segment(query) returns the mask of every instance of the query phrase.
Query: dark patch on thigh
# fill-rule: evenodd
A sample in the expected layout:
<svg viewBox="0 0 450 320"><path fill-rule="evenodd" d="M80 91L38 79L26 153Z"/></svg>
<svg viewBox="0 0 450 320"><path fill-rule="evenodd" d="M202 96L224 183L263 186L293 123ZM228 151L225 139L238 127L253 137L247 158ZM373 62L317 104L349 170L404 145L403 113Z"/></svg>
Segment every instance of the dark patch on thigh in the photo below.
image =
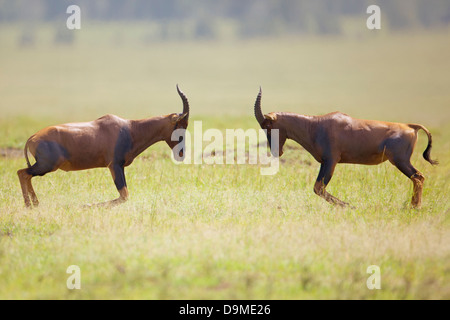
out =
<svg viewBox="0 0 450 320"><path fill-rule="evenodd" d="M394 161L410 159L413 150L412 146L410 142L401 137L394 138L389 138L383 141L383 143L381 144L379 152L385 152L387 157Z"/></svg>
<svg viewBox="0 0 450 320"><path fill-rule="evenodd" d="M130 131L128 127L122 127L119 132L114 151L114 164L117 164L123 167L125 163L125 157L128 152L132 149L132 140Z"/></svg>
<svg viewBox="0 0 450 320"><path fill-rule="evenodd" d="M66 149L56 142L52 141L43 141L39 143L36 149L35 157L36 161L34 165L27 169L27 173L33 176L42 176L49 172L56 170L61 163L65 160L70 160L70 155Z"/></svg>

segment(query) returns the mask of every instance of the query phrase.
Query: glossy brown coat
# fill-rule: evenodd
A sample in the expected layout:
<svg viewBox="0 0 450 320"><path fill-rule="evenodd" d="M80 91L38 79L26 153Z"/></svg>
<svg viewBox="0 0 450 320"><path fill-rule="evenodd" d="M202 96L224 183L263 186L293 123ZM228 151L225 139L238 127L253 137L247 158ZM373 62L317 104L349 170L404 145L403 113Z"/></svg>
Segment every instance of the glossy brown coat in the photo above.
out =
<svg viewBox="0 0 450 320"><path fill-rule="evenodd" d="M421 206L421 201L424 178L422 174L411 165L410 160L417 141L417 132L421 129L425 131L428 137L428 145L423 154L424 159L434 165L438 162L430 159L430 155L432 144L432 137L430 133L424 126L416 124L408 124L368 120L356 119L340 112L336 112L320 116L308 116L291 113L278 112L263 115L261 109L261 89L255 102L255 116L262 128L267 130L269 138L272 129L279 129L278 153L281 157L286 139L292 139L304 147L321 165L320 171L314 187L314 192L331 203L343 206L348 204L329 194L326 188L334 172L336 164L341 163L376 165L388 160L403 173L412 180L414 189L411 203L413 207L417 208Z"/></svg>
<svg viewBox="0 0 450 320"><path fill-rule="evenodd" d="M124 168L130 165L137 156L150 146L159 141L165 141L172 150L180 141L171 141L172 134L175 129L186 129L188 124L189 110L188 100L176 86L183 103L183 113L155 117L139 120L127 120L114 115L106 115L91 122L71 123L48 127L39 131L28 139L24 149L24 153L28 167L17 171L19 178L26 207L30 207L32 202L36 207L39 203L31 183L32 177L45 175L46 173L58 170L71 171L105 167L109 168L120 197L112 201L101 204L117 204L128 200L128 191L125 178ZM28 152L32 154L37 161L31 166L28 156ZM182 151L174 158L183 158Z"/></svg>

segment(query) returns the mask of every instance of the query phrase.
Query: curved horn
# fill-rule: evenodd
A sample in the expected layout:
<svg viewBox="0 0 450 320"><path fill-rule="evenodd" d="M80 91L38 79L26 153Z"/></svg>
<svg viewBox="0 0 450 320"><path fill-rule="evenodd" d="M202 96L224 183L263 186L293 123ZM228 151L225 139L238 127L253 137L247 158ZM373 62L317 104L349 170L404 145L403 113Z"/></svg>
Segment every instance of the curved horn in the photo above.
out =
<svg viewBox="0 0 450 320"><path fill-rule="evenodd" d="M260 125L261 125L264 120L265 119L261 109L261 99L262 91L261 86L255 103L254 110L255 116Z"/></svg>
<svg viewBox="0 0 450 320"><path fill-rule="evenodd" d="M182 91L179 88L177 83L176 89L177 87L177 91L181 98L183 102L183 114L187 114L186 119L188 119L189 115L189 104L188 100Z"/></svg>

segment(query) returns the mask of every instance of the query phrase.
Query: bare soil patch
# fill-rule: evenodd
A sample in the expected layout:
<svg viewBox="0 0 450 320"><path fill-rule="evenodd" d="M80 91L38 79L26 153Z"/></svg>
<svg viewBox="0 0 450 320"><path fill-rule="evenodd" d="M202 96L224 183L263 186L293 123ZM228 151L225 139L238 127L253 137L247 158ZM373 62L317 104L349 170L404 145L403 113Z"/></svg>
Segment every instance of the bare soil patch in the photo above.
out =
<svg viewBox="0 0 450 320"><path fill-rule="evenodd" d="M0 148L0 157L11 158L16 158L23 157L24 155L23 150L18 148L15 148L10 147L6 148Z"/></svg>

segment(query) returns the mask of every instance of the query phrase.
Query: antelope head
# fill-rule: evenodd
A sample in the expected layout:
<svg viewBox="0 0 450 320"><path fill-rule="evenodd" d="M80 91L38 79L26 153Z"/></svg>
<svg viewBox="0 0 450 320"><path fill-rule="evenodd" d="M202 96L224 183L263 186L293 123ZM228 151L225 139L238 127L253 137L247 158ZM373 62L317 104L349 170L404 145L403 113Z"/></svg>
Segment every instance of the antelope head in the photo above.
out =
<svg viewBox="0 0 450 320"><path fill-rule="evenodd" d="M286 141L287 137L286 130L280 122L277 113L271 113L264 115L261 109L261 98L262 92L261 87L255 103L254 110L255 116L262 129L265 130L272 155L276 157L278 156L282 156L283 152L283 147ZM273 133L277 130L278 135Z"/></svg>
<svg viewBox="0 0 450 320"><path fill-rule="evenodd" d="M185 139L185 130L187 129L189 116L189 104L188 100L184 94L177 85L177 91L182 100L183 104L183 112L178 114L174 114L170 115L170 118L172 127L170 136L166 140L166 142L172 150L175 159L179 161L184 161Z"/></svg>

